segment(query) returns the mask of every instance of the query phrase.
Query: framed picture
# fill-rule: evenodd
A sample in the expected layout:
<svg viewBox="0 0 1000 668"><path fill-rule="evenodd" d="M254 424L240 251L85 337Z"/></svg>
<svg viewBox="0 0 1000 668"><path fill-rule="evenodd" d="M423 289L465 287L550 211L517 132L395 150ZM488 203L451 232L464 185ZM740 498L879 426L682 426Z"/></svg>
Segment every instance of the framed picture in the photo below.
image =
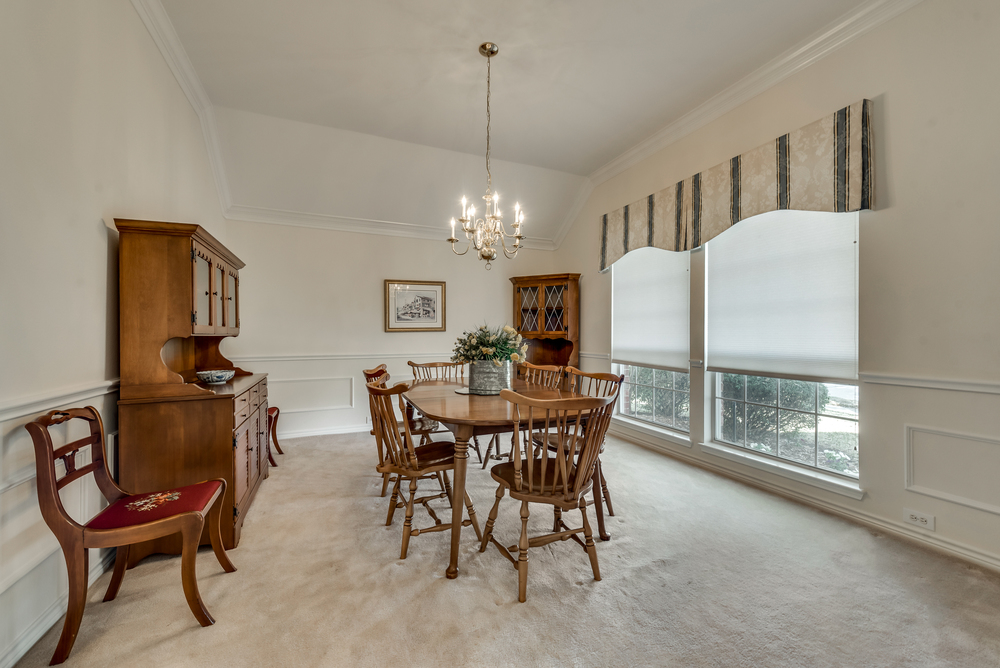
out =
<svg viewBox="0 0 1000 668"><path fill-rule="evenodd" d="M386 332L427 331L446 331L446 282L412 281L402 281L385 279L384 284L384 303L385 307L384 328Z"/></svg>

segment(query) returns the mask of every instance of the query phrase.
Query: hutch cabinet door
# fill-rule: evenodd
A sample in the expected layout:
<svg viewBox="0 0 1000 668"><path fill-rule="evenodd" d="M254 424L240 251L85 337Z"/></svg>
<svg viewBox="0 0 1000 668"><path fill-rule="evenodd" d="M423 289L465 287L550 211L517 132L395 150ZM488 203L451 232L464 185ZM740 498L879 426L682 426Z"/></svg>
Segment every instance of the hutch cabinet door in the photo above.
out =
<svg viewBox="0 0 1000 668"><path fill-rule="evenodd" d="M259 420L258 431L260 440L259 461L260 470L263 472L267 471L268 463L268 454L270 446L270 435L267 429L267 407L266 399L262 399L259 411Z"/></svg>
<svg viewBox="0 0 1000 668"><path fill-rule="evenodd" d="M226 329L228 334L234 336L239 334L239 282L238 271L231 267L226 267L226 274L225 296L226 312Z"/></svg>
<svg viewBox="0 0 1000 668"><path fill-rule="evenodd" d="M564 314L564 300L566 293L566 284L542 286L544 307L544 315L542 325L542 331L554 334L563 334L567 330Z"/></svg>
<svg viewBox="0 0 1000 668"><path fill-rule="evenodd" d="M227 334L225 291L227 268L225 264L217 261L213 265L213 283L212 287L213 305L213 318L214 334L221 335Z"/></svg>
<svg viewBox="0 0 1000 668"><path fill-rule="evenodd" d="M212 269L214 260L207 250L197 243L192 241L193 292L192 309L192 334L213 334L215 330L212 314Z"/></svg>
<svg viewBox="0 0 1000 668"><path fill-rule="evenodd" d="M251 488L255 484L260 474L260 458L259 454L261 441L259 431L259 412L255 412L253 416L248 420L249 432L250 448L248 456L249 472L249 479L248 483Z"/></svg>
<svg viewBox="0 0 1000 668"><path fill-rule="evenodd" d="M246 420L234 433L235 446L234 451L234 471L233 475L234 487L234 501L237 507L241 509L243 500L249 488L250 476L250 428L251 420Z"/></svg>
<svg viewBox="0 0 1000 668"><path fill-rule="evenodd" d="M518 288L520 308L520 322L519 331L523 333L535 333L540 331L540 320L539 315L540 295L538 286L525 286Z"/></svg>

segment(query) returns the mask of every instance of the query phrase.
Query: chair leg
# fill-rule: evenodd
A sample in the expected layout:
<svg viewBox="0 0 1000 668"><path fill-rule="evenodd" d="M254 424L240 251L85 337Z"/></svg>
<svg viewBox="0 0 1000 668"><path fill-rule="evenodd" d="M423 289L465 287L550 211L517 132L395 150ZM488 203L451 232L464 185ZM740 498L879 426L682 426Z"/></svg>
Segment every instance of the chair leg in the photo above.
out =
<svg viewBox="0 0 1000 668"><path fill-rule="evenodd" d="M270 446L270 441L268 440L267 446L267 450L268 458L270 466L277 467L278 465L274 457L273 452Z"/></svg>
<svg viewBox="0 0 1000 668"><path fill-rule="evenodd" d="M61 636L49 665L62 664L69 655L76 640L86 603L89 568L89 552L82 547L82 542L75 542L71 545L63 545L64 556L67 564L69 585L67 611Z"/></svg>
<svg viewBox="0 0 1000 668"><path fill-rule="evenodd" d="M127 567L130 548L129 544L116 548L115 566L112 578L103 600L105 603L114 600L119 592Z"/></svg>
<svg viewBox="0 0 1000 668"><path fill-rule="evenodd" d="M443 479L442 487L445 492L449 502L449 506L453 506L453 495L451 485L446 470L441 472Z"/></svg>
<svg viewBox="0 0 1000 668"><path fill-rule="evenodd" d="M608 509L608 513L611 517L615 515L611 498L607 485L606 480L603 474L603 469L599 458L597 462L598 471L600 472L600 481L604 499Z"/></svg>
<svg viewBox="0 0 1000 668"><path fill-rule="evenodd" d="M560 527L562 510L559 506L554 506L554 519L553 532L560 532Z"/></svg>
<svg viewBox="0 0 1000 668"><path fill-rule="evenodd" d="M473 446L476 452L480 462L484 461L480 448L478 441L474 436L473 438Z"/></svg>
<svg viewBox="0 0 1000 668"><path fill-rule="evenodd" d="M391 526L398 499L401 498L400 486L401 478L397 476L394 484L389 506L387 518L386 522L386 526Z"/></svg>
<svg viewBox="0 0 1000 668"><path fill-rule="evenodd" d="M465 494L465 502L467 511L471 522L474 528L478 540L482 541L483 535L480 529L472 500L467 491Z"/></svg>
<svg viewBox="0 0 1000 668"><path fill-rule="evenodd" d="M529 515L529 508L528 501L524 500L521 507L522 530L518 546L518 579L519 577L518 590L519 602L526 602L526 591L528 568L528 542L527 527Z"/></svg>
<svg viewBox="0 0 1000 668"><path fill-rule="evenodd" d="M185 524L181 531L182 537L182 553L181 574L183 587L186 599L190 609L198 621L203 627L212 625L215 621L210 614L201 599L197 583L196 568L197 551L204 524L203 518L196 517Z"/></svg>
<svg viewBox="0 0 1000 668"><path fill-rule="evenodd" d="M481 542L480 552L485 552L488 544L492 537L493 527L498 514L498 507L502 498L503 498L505 489L503 485L498 485L496 496L496 500L488 516Z"/></svg>
<svg viewBox="0 0 1000 668"><path fill-rule="evenodd" d="M227 573L236 572L236 568L229 558L224 548L221 533L221 525L222 511L225 494L225 489L223 488L211 509L208 517L210 541L215 555L220 564Z"/></svg>
<svg viewBox="0 0 1000 668"><path fill-rule="evenodd" d="M281 413L276 413L273 418L271 422L270 432L271 438L278 453L279 454L284 455L283 451L278 442L276 434L276 426L278 418Z"/></svg>
<svg viewBox="0 0 1000 668"><path fill-rule="evenodd" d="M417 489L417 477L410 477L409 497L406 508L406 515L403 528L403 534L400 559L405 559L407 555L409 541L412 530L412 523L414 499Z"/></svg>
<svg viewBox="0 0 1000 668"><path fill-rule="evenodd" d="M490 455L493 450L494 444L495 436L492 436L489 443L484 457L481 458L482 464L482 469L485 470L490 460ZM474 442L476 442L478 447L478 443L476 437L474 437Z"/></svg>
<svg viewBox="0 0 1000 668"><path fill-rule="evenodd" d="M388 485L391 480L391 475L387 472L382 474L382 478L383 480L382 485L382 489L379 497L384 497L386 493Z"/></svg>
<svg viewBox="0 0 1000 668"><path fill-rule="evenodd" d="M586 510L586 497L581 498L580 508L583 520L586 550L589 556L595 581L600 581L601 579L596 549L592 534L591 529Z"/></svg>
<svg viewBox="0 0 1000 668"><path fill-rule="evenodd" d="M594 499L594 504L598 527L598 532L601 540L604 541L610 540L611 536L606 530L603 510L602 495L600 485L600 460L598 459L595 465L594 472L592 478L592 487Z"/></svg>

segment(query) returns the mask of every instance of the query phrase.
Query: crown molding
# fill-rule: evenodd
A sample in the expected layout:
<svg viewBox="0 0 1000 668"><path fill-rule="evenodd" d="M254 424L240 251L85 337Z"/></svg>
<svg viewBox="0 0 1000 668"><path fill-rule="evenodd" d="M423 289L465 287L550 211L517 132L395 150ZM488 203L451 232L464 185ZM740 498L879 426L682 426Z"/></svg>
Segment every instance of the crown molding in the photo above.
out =
<svg viewBox="0 0 1000 668"><path fill-rule="evenodd" d="M230 220L299 227L389 236L425 239L437 241L447 241L448 230L443 226L435 227L403 222L378 220L334 215L283 210L243 205L231 205L225 212L226 218ZM526 237L522 243L522 248L551 251L557 249L552 240L539 238Z"/></svg>
<svg viewBox="0 0 1000 668"><path fill-rule="evenodd" d="M596 186L618 175L648 157L736 108L785 79L804 69L865 33L920 3L923 0L871 0L860 5L826 27L769 62L607 163L590 174L591 181Z"/></svg>
<svg viewBox="0 0 1000 668"><path fill-rule="evenodd" d="M198 76L160 0L131 0L132 4L188 100L199 118L205 141L210 165L217 188L223 213L233 204L222 157L221 143L218 136L213 105Z"/></svg>

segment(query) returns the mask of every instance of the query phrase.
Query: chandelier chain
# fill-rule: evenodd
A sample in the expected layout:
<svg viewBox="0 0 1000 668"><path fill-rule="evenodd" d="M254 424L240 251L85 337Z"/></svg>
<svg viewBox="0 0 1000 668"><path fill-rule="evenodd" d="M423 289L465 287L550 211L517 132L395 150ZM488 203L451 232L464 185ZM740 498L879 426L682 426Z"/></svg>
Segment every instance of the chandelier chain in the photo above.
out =
<svg viewBox="0 0 1000 668"><path fill-rule="evenodd" d="M488 192L492 191L490 164L490 122L491 118L490 113L491 74L491 57L487 57L487 87L486 110L487 123L486 154L486 164L488 180Z"/></svg>

